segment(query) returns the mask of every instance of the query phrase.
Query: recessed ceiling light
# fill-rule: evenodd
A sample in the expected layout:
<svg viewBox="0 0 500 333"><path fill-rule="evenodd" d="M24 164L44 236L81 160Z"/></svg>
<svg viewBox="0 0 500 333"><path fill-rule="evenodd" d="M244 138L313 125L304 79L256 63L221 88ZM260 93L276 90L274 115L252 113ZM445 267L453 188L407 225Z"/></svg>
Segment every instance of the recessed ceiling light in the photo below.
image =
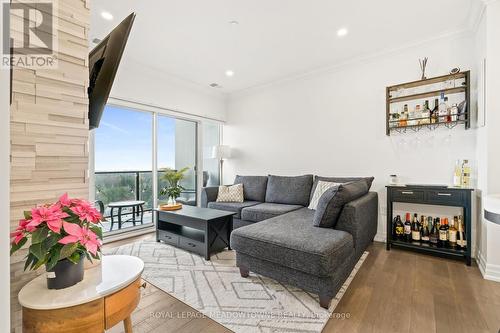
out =
<svg viewBox="0 0 500 333"><path fill-rule="evenodd" d="M346 35L347 35L348 31L346 28L342 28L337 31L337 36L342 37Z"/></svg>
<svg viewBox="0 0 500 333"><path fill-rule="evenodd" d="M239 22L235 20L232 20L228 22L232 25L238 25L239 23Z"/></svg>
<svg viewBox="0 0 500 333"><path fill-rule="evenodd" d="M225 74L227 77L231 77L234 76L234 71L230 70L226 70L225 73Z"/></svg>
<svg viewBox="0 0 500 333"><path fill-rule="evenodd" d="M107 20L111 20L113 19L113 15L110 13L106 11L105 11L101 12L102 19L103 18Z"/></svg>

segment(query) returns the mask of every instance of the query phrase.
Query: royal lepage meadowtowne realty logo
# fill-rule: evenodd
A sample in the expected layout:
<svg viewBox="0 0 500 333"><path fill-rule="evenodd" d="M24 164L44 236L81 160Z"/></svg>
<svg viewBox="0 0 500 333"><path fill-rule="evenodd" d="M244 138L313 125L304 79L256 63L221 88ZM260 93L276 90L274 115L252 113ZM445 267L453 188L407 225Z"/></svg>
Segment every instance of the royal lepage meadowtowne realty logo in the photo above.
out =
<svg viewBox="0 0 500 333"><path fill-rule="evenodd" d="M34 1L25 0L21 1L12 1L12 3L3 3L3 34L2 38L3 42L1 67L5 68L11 66L35 69L48 69L55 68L57 64L56 52L57 46L57 22L56 9L57 1Z"/></svg>

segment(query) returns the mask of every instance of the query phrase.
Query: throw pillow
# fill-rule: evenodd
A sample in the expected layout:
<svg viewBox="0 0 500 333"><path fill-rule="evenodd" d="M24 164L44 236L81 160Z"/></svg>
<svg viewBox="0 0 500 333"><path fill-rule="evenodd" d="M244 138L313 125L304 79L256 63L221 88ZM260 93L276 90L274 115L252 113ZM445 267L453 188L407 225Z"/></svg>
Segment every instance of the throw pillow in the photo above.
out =
<svg viewBox="0 0 500 333"><path fill-rule="evenodd" d="M243 184L234 184L236 185L226 186L219 186L218 195L216 201L217 202L237 202L241 203L244 202L243 188Z"/></svg>
<svg viewBox="0 0 500 333"><path fill-rule="evenodd" d="M368 188L369 190L371 187L372 183L374 179L374 177L333 177L315 176L315 177L312 189L311 195L313 194L317 185L318 181L323 181L339 183L346 183L356 181L363 179L367 182Z"/></svg>
<svg viewBox="0 0 500 333"><path fill-rule="evenodd" d="M344 205L368 193L369 188L365 180L360 180L329 188L324 193L320 198L313 220L313 226L329 228L334 228L338 220Z"/></svg>
<svg viewBox="0 0 500 333"><path fill-rule="evenodd" d="M341 184L341 183L322 181L318 181L314 192L309 205L308 208L311 209L316 210L320 197L322 196L325 191L334 186L342 185Z"/></svg>
<svg viewBox="0 0 500 333"><path fill-rule="evenodd" d="M244 200L264 202L265 200L267 183L269 178L266 176L245 176L237 175L234 181L234 184L243 184L244 194Z"/></svg>
<svg viewBox="0 0 500 333"><path fill-rule="evenodd" d="M312 185L313 185L313 175L293 176L283 176L269 175L268 178L265 201L269 203L274 203L294 205L308 206L310 198Z"/></svg>

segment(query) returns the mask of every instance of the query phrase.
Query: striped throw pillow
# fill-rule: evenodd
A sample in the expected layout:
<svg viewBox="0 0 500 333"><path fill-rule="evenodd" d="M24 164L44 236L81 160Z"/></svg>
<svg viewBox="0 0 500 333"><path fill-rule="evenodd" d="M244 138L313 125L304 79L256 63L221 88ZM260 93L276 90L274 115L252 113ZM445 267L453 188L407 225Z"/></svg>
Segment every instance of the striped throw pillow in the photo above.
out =
<svg viewBox="0 0 500 333"><path fill-rule="evenodd" d="M332 187L341 185L343 183L330 182L322 181L318 181L318 182L308 207L309 209L316 210L319 201L321 197L325 191Z"/></svg>

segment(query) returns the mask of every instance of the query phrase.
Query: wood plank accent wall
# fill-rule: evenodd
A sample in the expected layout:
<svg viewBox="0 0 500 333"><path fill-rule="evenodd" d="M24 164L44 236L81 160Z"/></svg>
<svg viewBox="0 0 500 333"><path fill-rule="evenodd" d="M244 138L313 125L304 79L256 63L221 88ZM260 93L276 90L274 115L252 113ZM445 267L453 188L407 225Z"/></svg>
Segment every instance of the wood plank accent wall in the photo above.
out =
<svg viewBox="0 0 500 333"><path fill-rule="evenodd" d="M59 0L57 9L58 23L58 54L59 63L57 69L34 70L19 68L13 68L13 102L11 106L11 176L10 221L11 229L15 228L24 211L40 203L55 201L64 191L75 197L88 198L88 122L87 118L88 102L87 92L88 82L88 39L90 19L89 0ZM17 299L17 294L22 287L35 276L44 272L23 272L24 258L26 249L11 257L11 326L15 332L21 332L21 309ZM14 39L22 34L22 19L11 14L11 35Z"/></svg>

